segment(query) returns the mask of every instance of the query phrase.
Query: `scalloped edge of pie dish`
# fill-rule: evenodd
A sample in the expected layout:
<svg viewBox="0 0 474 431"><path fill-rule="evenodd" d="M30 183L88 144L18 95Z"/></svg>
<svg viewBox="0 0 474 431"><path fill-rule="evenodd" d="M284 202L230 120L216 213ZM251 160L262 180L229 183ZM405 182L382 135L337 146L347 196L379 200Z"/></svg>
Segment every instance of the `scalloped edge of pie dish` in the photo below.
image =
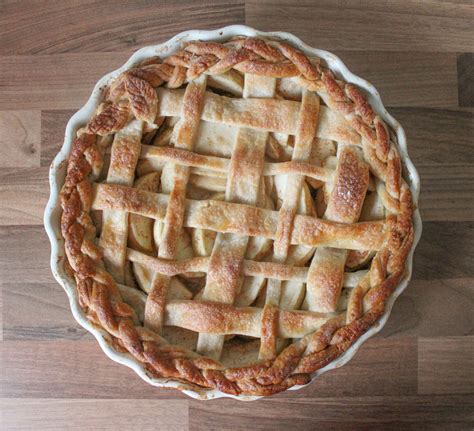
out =
<svg viewBox="0 0 474 431"><path fill-rule="evenodd" d="M294 35L284 32L262 32L243 25L233 25L210 31L194 30L182 32L166 42L161 44L145 47L135 52L123 66L101 78L96 84L90 97L86 104L70 118L66 127L64 143L52 163L49 171L50 195L44 214L44 225L51 244L51 269L55 278L67 293L72 313L76 321L96 338L105 354L114 361L133 369L144 380L153 386L179 389L190 397L203 400L225 397L248 401L259 399L262 396L234 395L227 394L215 389L211 390L200 389L172 379L151 377L141 364L130 355L118 352L110 346L106 332L92 325L87 319L79 304L74 280L66 274L62 263L65 257L64 244L60 229L60 208L59 193L64 182L67 158L70 153L76 131L89 120L101 100L102 90L109 82L134 64L152 56L167 56L178 49L182 42L196 39L222 41L237 35L269 37L288 41L306 54L319 57L326 61L329 67L346 81L355 84L364 92L373 108L397 134L398 148L402 161L404 177L411 188L416 209L413 218L415 235L413 245L407 259L406 273L399 285L389 298L383 316L341 356L323 368L313 373L310 384L320 375L328 371L342 366L352 358L363 343L382 329L387 321L396 298L407 288L412 272L414 251L421 235L422 225L419 211L417 206L420 189L419 175L408 155L406 137L403 127L387 111L383 105L379 94L372 84L350 72L340 59L332 53L310 47ZM305 386L293 386L288 390L297 390Z"/></svg>

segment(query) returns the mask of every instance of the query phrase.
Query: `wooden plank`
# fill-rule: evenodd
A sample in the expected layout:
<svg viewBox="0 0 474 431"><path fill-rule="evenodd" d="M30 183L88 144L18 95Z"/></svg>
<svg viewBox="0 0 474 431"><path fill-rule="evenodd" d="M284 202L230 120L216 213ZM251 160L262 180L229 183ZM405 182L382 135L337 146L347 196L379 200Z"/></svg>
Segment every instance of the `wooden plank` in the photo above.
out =
<svg viewBox="0 0 474 431"><path fill-rule="evenodd" d="M0 200L2 204L0 207L0 225L43 225L43 214L49 195L48 168L37 168L26 168L20 169L8 168L0 170Z"/></svg>
<svg viewBox="0 0 474 431"><path fill-rule="evenodd" d="M71 312L67 295L58 283L33 283L11 284L2 284L3 300L4 306L3 310L4 334L4 340L37 340L66 339L72 340L93 339L91 335L76 322Z"/></svg>
<svg viewBox="0 0 474 431"><path fill-rule="evenodd" d="M422 215L423 221L474 221L474 164L450 163L446 163L442 165L435 163L430 164L423 164L417 165L418 170L421 180L421 191L419 203L420 211Z"/></svg>
<svg viewBox="0 0 474 431"><path fill-rule="evenodd" d="M370 82L375 86L381 96L385 106L418 107L457 108L458 104L458 94L456 66L456 53L420 52L406 52L402 51L387 53L383 51L343 51L335 50L334 53L345 63L349 70Z"/></svg>
<svg viewBox="0 0 474 431"><path fill-rule="evenodd" d="M295 3L282 0L248 0L246 4L246 21L248 25L267 31L281 30L295 33L310 45L324 49L403 51L446 52L473 52L474 42L474 30L472 23L474 16L474 6L468 1L458 3L434 1L419 2L415 0L395 0L388 2L373 0L361 2L350 2L326 0L315 2L306 0Z"/></svg>
<svg viewBox="0 0 474 431"><path fill-rule="evenodd" d="M76 398L143 399L188 399L180 391L163 388L157 388L145 382L132 370L109 359L104 353L95 339L70 341L62 340L32 341L1 341L0 346L2 358L2 372L0 376L1 380L2 396L6 398Z"/></svg>
<svg viewBox="0 0 474 431"><path fill-rule="evenodd" d="M53 54L69 52L87 52L132 51L147 45L161 43L182 31L189 29L213 29L232 24L244 23L244 2L227 0L199 1L188 0L177 2L170 0L164 0L153 2L142 0L131 2L116 0L105 2L99 0L83 2L73 2L24 0L20 2L4 2L1 11L2 44L0 48L0 55L10 55Z"/></svg>
<svg viewBox="0 0 474 431"><path fill-rule="evenodd" d="M416 384L417 378L417 340L412 337L396 337L384 338L385 335L383 331L381 335L376 336L364 343L354 357L344 366L328 372L318 377L311 385L294 392L287 392L274 396L279 399L341 397L356 397L362 394L369 394L375 396L387 396L409 394L415 395L417 390ZM393 373L397 373L397 378L393 379ZM393 371L387 373L388 368Z"/></svg>
<svg viewBox="0 0 474 431"><path fill-rule="evenodd" d="M44 430L53 428L58 429L78 430L91 429L109 430L126 429L181 431L188 430L188 402L183 400L137 400L125 399L121 400L79 399L58 400L54 399L2 399L0 403L0 408L4 412L2 420L3 427L8 430L27 429Z"/></svg>
<svg viewBox="0 0 474 431"><path fill-rule="evenodd" d="M396 335L406 337L436 337L461 336L474 333L474 316L472 312L474 308L474 284L472 278L455 278L457 279L425 280L412 280L406 290L396 301L389 319L381 335L388 338Z"/></svg>
<svg viewBox="0 0 474 431"><path fill-rule="evenodd" d="M0 226L0 279L2 283L50 283L54 282L49 263L50 255L50 244L43 226L28 226Z"/></svg>
<svg viewBox="0 0 474 431"><path fill-rule="evenodd" d="M450 278L470 278L474 277L474 249L472 245L474 242L474 223L470 222L425 222L423 225L423 232L419 243L415 252L415 256L413 268L413 279L419 279L432 280Z"/></svg>
<svg viewBox="0 0 474 431"><path fill-rule="evenodd" d="M84 105L88 99L98 79L122 65L131 55L131 51L116 53L65 54L35 56L35 67L31 67L32 57L17 55L0 57L0 109L16 109L20 110L45 109L77 109Z"/></svg>
<svg viewBox="0 0 474 431"><path fill-rule="evenodd" d="M40 151L40 136L41 130L40 115L40 111L0 111L0 168L18 168L39 166Z"/></svg>
<svg viewBox="0 0 474 431"><path fill-rule="evenodd" d="M470 394L474 393L474 335L461 337L450 337L420 338L418 342L418 393L423 394Z"/></svg>
<svg viewBox="0 0 474 431"><path fill-rule="evenodd" d="M66 124L76 111L77 110L42 110L41 115L41 166L50 166L54 158L61 148L64 142Z"/></svg>
<svg viewBox="0 0 474 431"><path fill-rule="evenodd" d="M436 164L443 166L447 164L474 164L473 138L474 132L474 112L420 108L399 108L395 107L387 109L400 123L404 128L407 135L408 149L410 156L417 167Z"/></svg>
<svg viewBox="0 0 474 431"><path fill-rule="evenodd" d="M443 430L447 429L466 430L474 424L472 409L473 397L456 395L442 396L409 396L373 397L368 396L323 398L300 398L289 400L282 400L275 398L253 402L250 407L245 403L237 403L232 400L220 400L218 409L214 403L205 403L193 400L189 400L189 411L190 429L194 431L212 429L218 424L225 424L226 428L234 430L288 430L322 429L327 430L352 430L356 429L371 430L434 430Z"/></svg>
<svg viewBox="0 0 474 431"><path fill-rule="evenodd" d="M457 61L458 86L459 98L459 107L474 107L474 53L463 53L458 56Z"/></svg>
<svg viewBox="0 0 474 431"><path fill-rule="evenodd" d="M4 284L0 283L0 342L3 341L3 323L4 319L3 310L4 310L3 303L3 285Z"/></svg>

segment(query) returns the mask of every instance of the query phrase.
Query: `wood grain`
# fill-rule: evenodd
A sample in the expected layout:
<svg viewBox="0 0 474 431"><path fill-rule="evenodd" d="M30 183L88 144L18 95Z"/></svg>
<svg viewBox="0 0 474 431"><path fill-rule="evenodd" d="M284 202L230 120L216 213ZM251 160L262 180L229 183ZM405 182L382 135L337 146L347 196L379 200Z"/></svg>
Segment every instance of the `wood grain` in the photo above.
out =
<svg viewBox="0 0 474 431"><path fill-rule="evenodd" d="M0 111L0 129L2 132L0 135L0 168L17 168L39 166L40 152L40 136L41 124L39 111Z"/></svg>
<svg viewBox="0 0 474 431"><path fill-rule="evenodd" d="M32 0L0 1L0 236L0 429L151 429L182 430L234 429L407 430L472 430L474 426L473 344L474 340L474 104L473 96L474 6L471 0L315 1L226 0L216 1L167 0L124 2L117 0ZM324 374L308 387L249 404L231 400L195 401L176 391L156 388L143 382L133 371L108 359L97 343L72 317L67 297L52 276L49 266L50 246L42 225L43 210L48 196L48 167L62 144L67 121L89 97L98 78L122 65L137 48L166 41L178 32L192 28L209 29L242 22L262 30L287 30L314 46L335 52L352 71L375 85L389 111L406 129L409 153L420 174L422 185L419 205L424 223L422 239L415 253L413 280L398 300L383 331L363 345L348 365Z"/></svg>
<svg viewBox="0 0 474 431"><path fill-rule="evenodd" d="M393 0L385 3L375 0L360 2L350 2L326 0L315 2L308 0L294 2L282 0L254 0L246 2L246 23L265 31L283 30L291 32L298 28L298 35L309 44L330 50L342 49L355 50L446 52L474 51L474 30L472 23L474 16L474 6L470 0L454 2L433 1L421 2L414 0Z"/></svg>
<svg viewBox="0 0 474 431"><path fill-rule="evenodd" d="M405 292L397 299L389 319L381 335L385 337L399 336L428 337L442 337L474 335L474 316L472 312L474 308L474 285L471 278L456 278L452 279L426 280L412 280ZM457 318L452 316L461 316Z"/></svg>
<svg viewBox="0 0 474 431"><path fill-rule="evenodd" d="M43 214L49 195L49 187L48 174L49 168L39 168L25 168L21 169L9 168L0 170L0 199L3 203L0 207L0 225L43 225Z"/></svg>
<svg viewBox="0 0 474 431"><path fill-rule="evenodd" d="M23 55L5 56L0 56L0 109L9 109L14 106L18 109L26 110L47 109L79 109L88 99L97 80L107 73L120 67L130 56L132 51L116 53L65 54L30 56Z"/></svg>
<svg viewBox="0 0 474 431"><path fill-rule="evenodd" d="M2 283L50 283L54 281L49 264L50 246L49 241L42 226L29 226L15 225L13 226L0 226L0 279Z"/></svg>
<svg viewBox="0 0 474 431"><path fill-rule="evenodd" d="M457 62L458 86L459 104L460 107L474 107L474 53L463 53L457 56Z"/></svg>
<svg viewBox="0 0 474 431"><path fill-rule="evenodd" d="M77 52L92 53L118 51L133 51L143 46L155 44L173 37L177 33L191 29L213 29L228 25L244 23L244 2L224 0L212 1L197 1L187 0L183 1L165 0L153 1L141 0L130 2L115 0L71 1L23 0L19 2L3 2L1 14L4 18L1 23L2 33L2 43L0 49L0 55L59 54L69 52Z"/></svg>
<svg viewBox="0 0 474 431"><path fill-rule="evenodd" d="M421 185L423 192L420 197L419 206L424 220L429 221L474 221L474 164L453 163L453 164L446 163L442 165L436 163L419 165L418 169L421 179Z"/></svg>
<svg viewBox="0 0 474 431"><path fill-rule="evenodd" d="M423 225L423 234L416 251L414 263L413 279L427 279L432 280L450 278L470 278L474 277L474 246L474 222L425 222Z"/></svg>
<svg viewBox="0 0 474 431"><path fill-rule="evenodd" d="M399 107L388 107L389 112L404 126L407 137L409 153L412 160L417 166L436 164L443 166L447 164L474 164L474 140L474 112L454 110L445 110L420 107L403 108Z"/></svg>
<svg viewBox="0 0 474 431"><path fill-rule="evenodd" d="M159 390L143 381L133 371L110 360L103 352L95 339L90 339L33 341L2 341L0 346L2 358L1 381L2 398L75 398L134 399L188 399L178 391L169 389Z"/></svg>
<svg viewBox="0 0 474 431"><path fill-rule="evenodd" d="M41 113L41 153L40 162L41 166L47 166L49 167L52 161L61 148L64 141L66 124L76 111L74 110L43 110Z"/></svg>
<svg viewBox="0 0 474 431"><path fill-rule="evenodd" d="M6 324L4 331L4 340L60 340L93 339L93 336L76 323L72 315L67 297L59 283L37 283L12 284L6 283L2 284L3 304L4 302L3 315Z"/></svg>
<svg viewBox="0 0 474 431"><path fill-rule="evenodd" d="M419 360L418 377L418 393L423 394L471 394L474 387L474 336L466 336L464 337L424 338L419 338L418 353Z"/></svg>
<svg viewBox="0 0 474 431"><path fill-rule="evenodd" d="M399 106L406 107L411 106L415 107L448 108L458 108L458 76L456 66L456 53L420 52L393 51L389 55L384 51L367 50L361 51L335 50L334 52L352 72L362 77L376 87L382 98L384 105L392 107Z"/></svg>
<svg viewBox="0 0 474 431"><path fill-rule="evenodd" d="M321 428L331 430L352 430L356 429L383 430L443 430L447 429L466 430L474 423L472 408L473 396L444 396L354 397L315 398L284 400L274 399L252 403L252 414L248 414L249 407L245 404L226 400L219 401L217 407L211 403L201 403L193 401L189 403L191 429L196 430L213 429L213 423L225 423L228 428L234 430L258 429L262 430L273 429L289 429L304 430ZM460 422L459 417L467 419L465 423ZM259 417L259 421L255 422L252 417ZM420 417L425 418L421 422ZM386 407L389 402L390 408Z"/></svg>
<svg viewBox="0 0 474 431"><path fill-rule="evenodd" d="M2 421L6 429L10 430L25 429L51 429L51 418L54 417L54 428L59 429L77 430L92 429L110 430L125 429L180 431L188 430L188 401L176 401L144 400L132 402L128 400L120 400L70 399L66 400L44 399L8 399L0 401L0 408L5 412Z"/></svg>

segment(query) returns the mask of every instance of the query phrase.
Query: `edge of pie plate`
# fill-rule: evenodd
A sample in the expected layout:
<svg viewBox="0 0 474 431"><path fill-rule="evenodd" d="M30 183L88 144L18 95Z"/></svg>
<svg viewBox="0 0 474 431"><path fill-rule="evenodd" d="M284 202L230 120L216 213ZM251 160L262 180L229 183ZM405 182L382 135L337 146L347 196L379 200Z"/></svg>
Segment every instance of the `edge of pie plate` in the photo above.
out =
<svg viewBox="0 0 474 431"><path fill-rule="evenodd" d="M113 79L136 63L153 56L165 57L178 50L182 43L190 40L223 41L238 35L267 37L286 41L299 49L307 55L319 57L325 61L331 70L348 82L355 84L363 91L372 107L396 133L398 141L398 150L402 160L403 174L412 192L415 205L415 210L413 219L415 236L413 246L407 258L407 271L400 284L388 299L384 315L341 356L323 368L313 373L310 384L320 375L332 369L340 367L349 361L365 341L380 331L388 320L394 302L407 286L412 274L413 254L421 235L422 227L420 215L417 206L420 189L419 175L407 153L406 135L401 125L387 111L383 105L379 94L372 84L350 72L340 59L332 53L310 47L292 34L284 32L262 32L243 25L233 25L210 31L194 30L182 32L166 42L161 44L145 47L135 52L123 66L101 78L97 83L87 103L71 117L66 127L64 144L52 163L49 171L50 195L44 214L44 225L51 244L51 269L55 278L67 293L73 316L81 326L94 335L105 354L114 361L133 369L141 378L150 384L159 387L176 388L194 399L212 399L226 397L249 401L263 398L259 396L235 395L225 394L218 390L205 390L199 391L183 383L172 379L151 377L140 363L127 354L119 353L111 347L107 340L107 334L90 323L79 305L75 282L64 271L63 262L65 258L64 245L60 229L60 206L59 193L64 182L66 170L66 161L71 150L76 130L89 120L101 100L101 89ZM304 386L294 386L288 390L298 390Z"/></svg>

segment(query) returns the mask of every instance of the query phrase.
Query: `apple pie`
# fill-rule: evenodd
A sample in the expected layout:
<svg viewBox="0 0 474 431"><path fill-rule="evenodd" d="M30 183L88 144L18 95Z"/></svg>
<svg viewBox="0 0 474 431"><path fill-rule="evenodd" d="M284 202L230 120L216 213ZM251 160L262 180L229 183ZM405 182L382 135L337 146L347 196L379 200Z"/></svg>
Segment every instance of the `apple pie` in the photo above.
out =
<svg viewBox="0 0 474 431"><path fill-rule="evenodd" d="M362 90L338 77L321 59L309 57L290 44L277 39L236 37L225 42L195 41L184 43L180 50L164 58L150 58L120 74L103 89L101 102L87 124L76 132L61 193L61 227L67 259L65 265L75 282L80 305L89 320L108 334L112 347L141 363L150 376L175 380L202 391L216 389L228 394L270 395L310 381L311 374L339 357L384 314L386 302L406 272L406 259L413 243L413 199L404 177L395 134L367 101Z"/></svg>

